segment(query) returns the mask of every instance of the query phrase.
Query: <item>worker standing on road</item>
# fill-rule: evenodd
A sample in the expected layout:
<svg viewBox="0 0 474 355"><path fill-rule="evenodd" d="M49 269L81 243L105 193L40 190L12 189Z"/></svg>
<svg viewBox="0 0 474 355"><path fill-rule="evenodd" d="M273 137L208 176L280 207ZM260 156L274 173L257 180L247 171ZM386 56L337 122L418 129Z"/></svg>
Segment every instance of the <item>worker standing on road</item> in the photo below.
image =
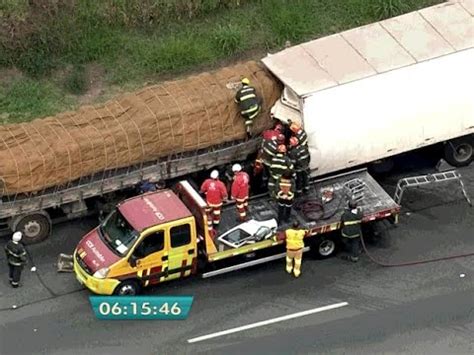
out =
<svg viewBox="0 0 474 355"><path fill-rule="evenodd" d="M309 232L303 229L299 228L299 222L295 220L291 228L285 231L284 236L285 241L286 239L286 270L290 275L293 271L294 277L299 277L301 274L301 269L302 259L304 244L304 238L307 234ZM274 240L279 239L284 239L279 237L275 237Z"/></svg>
<svg viewBox="0 0 474 355"><path fill-rule="evenodd" d="M290 138L290 147L289 156L294 165L294 169L296 174L296 193L298 197L309 192L309 171L310 157L309 150L307 145L300 145L298 139L294 136Z"/></svg>
<svg viewBox="0 0 474 355"><path fill-rule="evenodd" d="M240 222L244 222L246 220L248 208L249 188L249 183L250 181L249 176L246 172L242 171L242 168L240 164L235 164L232 166L232 170L234 173L234 178L231 189L231 196L236 202L236 206Z"/></svg>
<svg viewBox="0 0 474 355"><path fill-rule="evenodd" d="M361 252L360 240L362 232L361 233L362 212L357 206L356 202L350 200L349 204L348 209L346 209L341 217L341 232L342 238L347 250L349 251L349 255L342 258L350 260L353 262L357 262L359 260L359 256Z"/></svg>
<svg viewBox="0 0 474 355"><path fill-rule="evenodd" d="M253 125L253 121L259 113L261 109L260 100L257 96L255 88L252 87L248 78L241 79L242 87L236 94L235 98L235 102L239 105L241 115L244 116L247 135L250 139L251 135L251 129Z"/></svg>
<svg viewBox="0 0 474 355"><path fill-rule="evenodd" d="M294 166L290 159L286 154L287 150L285 144L278 145L278 153L271 159L270 170L270 174L268 185L268 189L272 197L276 197L277 189L276 185L280 179L284 174L293 174L293 170Z"/></svg>
<svg viewBox="0 0 474 355"><path fill-rule="evenodd" d="M278 182L278 191L276 196L278 205L278 223L281 224L290 220L291 212L294 200L294 180L292 176L291 172L285 172L280 178Z"/></svg>
<svg viewBox="0 0 474 355"><path fill-rule="evenodd" d="M21 276L22 270L27 260L27 255L26 251L24 247L20 242L22 238L22 233L18 231L12 235L12 240L7 243L5 247L5 250L9 267L9 281L12 287L15 288L19 287L20 283Z"/></svg>
<svg viewBox="0 0 474 355"><path fill-rule="evenodd" d="M207 211L208 215L208 226L210 230L213 224L214 228L216 228L219 226L221 214L221 210L223 202L228 196L226 188L223 182L219 180L219 173L217 170L213 170L210 175L210 178L205 180L201 187L200 192L205 194L208 207ZM212 222L210 221L212 216Z"/></svg>

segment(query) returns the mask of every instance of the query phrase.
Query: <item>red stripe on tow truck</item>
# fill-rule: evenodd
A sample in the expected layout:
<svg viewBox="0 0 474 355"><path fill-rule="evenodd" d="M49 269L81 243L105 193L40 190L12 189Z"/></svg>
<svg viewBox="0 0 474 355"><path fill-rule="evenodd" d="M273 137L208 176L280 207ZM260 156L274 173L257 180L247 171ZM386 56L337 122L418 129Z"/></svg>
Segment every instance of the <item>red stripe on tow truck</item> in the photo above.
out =
<svg viewBox="0 0 474 355"><path fill-rule="evenodd" d="M185 275L186 270L184 269L187 263L187 259L183 259L182 264L181 266L182 270L180 274L180 277L184 277Z"/></svg>
<svg viewBox="0 0 474 355"><path fill-rule="evenodd" d="M151 268L150 273L150 275L155 275L153 274L160 273L162 271L162 267L161 265L156 267ZM161 277L157 277L155 278L151 278L150 280L150 284L158 284L160 281Z"/></svg>

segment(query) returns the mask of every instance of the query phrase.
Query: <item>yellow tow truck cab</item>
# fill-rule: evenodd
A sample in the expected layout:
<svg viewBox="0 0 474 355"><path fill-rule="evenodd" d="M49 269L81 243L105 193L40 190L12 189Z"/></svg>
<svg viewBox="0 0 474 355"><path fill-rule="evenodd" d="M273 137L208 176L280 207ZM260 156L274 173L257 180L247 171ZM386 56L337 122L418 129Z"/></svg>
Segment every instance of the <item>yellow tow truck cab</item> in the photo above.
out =
<svg viewBox="0 0 474 355"><path fill-rule="evenodd" d="M135 295L144 287L202 272L202 277L208 277L277 259L284 256L284 240L272 236L288 227L276 223L277 207L271 198L263 196L251 201L248 222L237 222L234 204L223 208L219 232L216 236L208 227L205 201L188 181L180 181L173 190L168 189L139 195L119 203L100 225L88 233L79 243L74 253L74 271L79 282L96 294ZM336 191L341 190L345 182L355 178L363 180L372 191L371 198L361 205L366 222L397 216L400 208L364 169L337 177L325 182L325 188L329 185ZM337 241L332 232L338 229L340 217L343 211L340 204L328 219L310 220L300 211L293 211L292 218L299 220L305 229L309 230L309 244L318 256L325 258L334 254L337 248ZM209 264L211 272L206 271Z"/></svg>

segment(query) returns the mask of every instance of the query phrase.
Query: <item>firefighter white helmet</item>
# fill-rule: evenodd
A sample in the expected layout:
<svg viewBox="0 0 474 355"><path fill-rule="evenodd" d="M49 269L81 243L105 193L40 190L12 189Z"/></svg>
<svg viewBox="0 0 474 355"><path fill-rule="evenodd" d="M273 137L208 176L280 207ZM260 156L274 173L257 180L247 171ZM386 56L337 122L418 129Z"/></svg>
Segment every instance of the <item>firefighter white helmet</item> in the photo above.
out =
<svg viewBox="0 0 474 355"><path fill-rule="evenodd" d="M238 172L242 170L242 168L240 164L235 164L232 166L232 170L235 174L235 172Z"/></svg>
<svg viewBox="0 0 474 355"><path fill-rule="evenodd" d="M211 178L214 179L218 179L219 175L219 172L217 170L213 170L210 175Z"/></svg>
<svg viewBox="0 0 474 355"><path fill-rule="evenodd" d="M14 242L18 242L21 241L22 237L22 232L18 231L14 233L13 234L12 239Z"/></svg>

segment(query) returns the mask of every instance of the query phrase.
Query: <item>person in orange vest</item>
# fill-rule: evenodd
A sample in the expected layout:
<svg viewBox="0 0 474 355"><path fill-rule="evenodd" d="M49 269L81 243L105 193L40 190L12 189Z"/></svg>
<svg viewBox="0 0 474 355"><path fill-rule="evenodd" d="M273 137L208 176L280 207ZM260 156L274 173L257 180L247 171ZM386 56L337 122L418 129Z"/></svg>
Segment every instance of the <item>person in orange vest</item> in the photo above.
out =
<svg viewBox="0 0 474 355"><path fill-rule="evenodd" d="M208 217L208 226L210 230L213 224L214 228L216 228L219 226L221 214L221 210L223 202L228 196L226 187L224 183L219 180L219 173L217 170L213 170L210 175L210 178L205 180L201 187L200 192L205 194L208 207L207 209Z"/></svg>
<svg viewBox="0 0 474 355"><path fill-rule="evenodd" d="M308 233L308 231L300 228L299 226L299 222L295 220L293 223L292 228L288 229L283 233L281 233L273 238L275 241L286 239L286 270L290 275L293 271L294 277L299 277L301 274L301 269L302 259L304 244L304 238Z"/></svg>
<svg viewBox="0 0 474 355"><path fill-rule="evenodd" d="M231 196L236 202L236 206L238 214L239 219L242 223L246 220L248 208L249 188L249 184L250 180L249 176L246 172L242 171L242 168L240 164L233 164L232 170L234 173L234 179L231 188Z"/></svg>

